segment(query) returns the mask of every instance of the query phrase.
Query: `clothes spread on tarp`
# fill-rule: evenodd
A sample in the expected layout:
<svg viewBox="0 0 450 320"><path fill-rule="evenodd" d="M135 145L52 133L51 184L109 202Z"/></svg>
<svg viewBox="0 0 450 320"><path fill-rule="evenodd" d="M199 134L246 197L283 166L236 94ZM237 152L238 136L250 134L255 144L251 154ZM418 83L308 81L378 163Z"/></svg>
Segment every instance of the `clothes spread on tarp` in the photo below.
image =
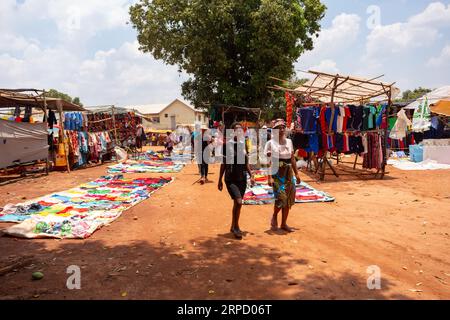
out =
<svg viewBox="0 0 450 320"><path fill-rule="evenodd" d="M172 173L181 171L185 164L175 163L171 161L158 160L140 161L128 160L125 162L121 163L108 167L108 173Z"/></svg>
<svg viewBox="0 0 450 320"><path fill-rule="evenodd" d="M0 213L0 221L20 223L4 230L6 234L19 237L32 238L87 238L98 229L116 220L124 211L149 198L152 193L174 180L170 177L126 179L120 176L106 176L69 190L55 193L15 205L11 204L6 205Z"/></svg>
<svg viewBox="0 0 450 320"><path fill-rule="evenodd" d="M268 170L256 170L254 174L256 185L252 187L249 183L243 199L244 205L257 205L272 204L275 202L275 198L273 188L267 184L267 178ZM317 190L305 182L302 181L301 183L296 185L295 190L295 203L321 202L331 202L335 200L332 196L322 191Z"/></svg>

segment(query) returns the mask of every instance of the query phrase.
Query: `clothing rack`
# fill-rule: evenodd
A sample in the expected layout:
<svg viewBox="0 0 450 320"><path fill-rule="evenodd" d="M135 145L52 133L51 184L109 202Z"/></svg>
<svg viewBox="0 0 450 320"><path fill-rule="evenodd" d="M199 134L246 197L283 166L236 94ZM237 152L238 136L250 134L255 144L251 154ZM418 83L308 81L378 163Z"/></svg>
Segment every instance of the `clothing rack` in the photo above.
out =
<svg viewBox="0 0 450 320"><path fill-rule="evenodd" d="M294 95L301 100L300 107L314 106L315 105L319 106L327 105L332 109L331 120L327 131L330 136L333 133L332 128L336 105L340 103L360 103L360 106L374 98L385 98L380 101L387 101L387 105L382 116L387 120L392 106L392 97L401 91L393 86L395 83L385 83L377 81L381 76L367 79L351 76L345 76L337 74L332 74L310 70L307 73L313 76L313 78L295 89L291 89L276 85L268 88L284 91ZM386 128L382 129L363 131L364 132L375 132L383 134L384 143L382 143L383 153L383 160L382 167L375 174L375 178L381 172L381 180L386 173L387 151L387 133L388 127L386 122ZM325 179L327 165L335 177L339 176L328 157L328 151L324 147L321 165L317 169L321 181ZM357 155L352 169L355 171L358 157ZM286 83L289 81L273 78L272 79Z"/></svg>

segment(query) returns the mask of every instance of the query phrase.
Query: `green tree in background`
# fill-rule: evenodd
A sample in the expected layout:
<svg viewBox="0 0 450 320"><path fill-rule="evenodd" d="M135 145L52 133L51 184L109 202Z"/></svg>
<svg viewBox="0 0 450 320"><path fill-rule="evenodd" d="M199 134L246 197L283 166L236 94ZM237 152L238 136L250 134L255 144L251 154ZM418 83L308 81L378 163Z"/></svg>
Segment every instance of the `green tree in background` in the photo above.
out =
<svg viewBox="0 0 450 320"><path fill-rule="evenodd" d="M415 100L423 96L432 91L433 90L429 89L420 87L413 90L414 91L408 90L404 91L402 95L402 99L400 100L404 101Z"/></svg>
<svg viewBox="0 0 450 320"><path fill-rule="evenodd" d="M61 99L65 101L73 103L80 106L84 106L83 105L81 102L79 97L72 98L72 97L67 94L60 92L55 89L50 89L50 90L46 92L46 96L52 98L56 98Z"/></svg>
<svg viewBox="0 0 450 320"><path fill-rule="evenodd" d="M182 86L182 95L197 107L219 103L249 107L264 107L272 104L274 95L266 87L275 83L268 77L272 76L283 79L290 79L295 74L293 64L305 51L313 49L313 38L317 37L326 7L318 0L198 0L194 1L182 0L141 0L130 8L131 23L137 31L140 49L171 65L177 65L180 72L184 71L191 76Z"/></svg>

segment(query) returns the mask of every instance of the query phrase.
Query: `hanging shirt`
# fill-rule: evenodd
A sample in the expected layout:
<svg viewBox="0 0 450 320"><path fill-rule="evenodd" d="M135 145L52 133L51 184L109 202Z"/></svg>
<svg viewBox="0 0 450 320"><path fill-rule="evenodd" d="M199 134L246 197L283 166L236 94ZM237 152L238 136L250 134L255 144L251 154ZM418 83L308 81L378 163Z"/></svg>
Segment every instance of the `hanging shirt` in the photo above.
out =
<svg viewBox="0 0 450 320"><path fill-rule="evenodd" d="M392 139L400 140L406 137L406 130L408 125L409 127L412 123L411 122L406 115L404 109L401 109L397 114L397 121L396 121L394 126L391 131L389 137Z"/></svg>

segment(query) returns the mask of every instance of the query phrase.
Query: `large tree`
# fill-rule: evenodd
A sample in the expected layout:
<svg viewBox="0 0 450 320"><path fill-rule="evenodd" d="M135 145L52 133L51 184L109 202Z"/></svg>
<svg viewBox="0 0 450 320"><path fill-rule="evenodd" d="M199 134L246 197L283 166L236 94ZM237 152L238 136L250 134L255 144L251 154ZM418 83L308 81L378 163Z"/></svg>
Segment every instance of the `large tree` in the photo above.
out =
<svg viewBox="0 0 450 320"><path fill-rule="evenodd" d="M270 76L289 80L294 74L293 64L303 52L313 48L313 38L317 36L320 29L319 21L323 18L326 7L318 0L141 0L130 8L131 23L137 31L140 49L169 64L178 66L180 71L184 71L191 76L182 86L182 93L185 98L193 102L196 107L220 103L240 106L259 107L267 106L274 99L266 86L272 83Z"/></svg>
<svg viewBox="0 0 450 320"><path fill-rule="evenodd" d="M84 106L83 105L81 102L79 97L72 98L71 96L65 93L59 92L58 90L54 89L50 89L50 90L46 92L46 96L52 98L58 98L68 102L70 102L80 106Z"/></svg>
<svg viewBox="0 0 450 320"><path fill-rule="evenodd" d="M403 92L401 101L406 101L415 100L423 96L432 91L431 89L419 87L411 91L412 90L407 90Z"/></svg>

